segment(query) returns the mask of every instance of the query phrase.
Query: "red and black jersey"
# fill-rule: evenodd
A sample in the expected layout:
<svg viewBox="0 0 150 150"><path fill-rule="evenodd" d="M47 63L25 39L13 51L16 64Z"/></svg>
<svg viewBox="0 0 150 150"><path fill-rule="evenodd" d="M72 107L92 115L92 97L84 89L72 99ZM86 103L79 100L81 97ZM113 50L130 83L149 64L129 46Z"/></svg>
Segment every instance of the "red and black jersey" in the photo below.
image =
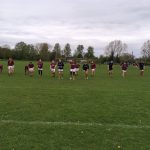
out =
<svg viewBox="0 0 150 150"><path fill-rule="evenodd" d="M37 63L38 67L38 68L42 69L43 67L43 63L44 62L40 61Z"/></svg>
<svg viewBox="0 0 150 150"><path fill-rule="evenodd" d="M96 69L96 64L95 63L91 63L91 69Z"/></svg>
<svg viewBox="0 0 150 150"><path fill-rule="evenodd" d="M77 68L76 67L76 64L73 62L70 63L70 68L73 69Z"/></svg>
<svg viewBox="0 0 150 150"><path fill-rule="evenodd" d="M34 68L34 64L30 63L28 66L28 68Z"/></svg>
<svg viewBox="0 0 150 150"><path fill-rule="evenodd" d="M55 69L56 64L55 63L51 63L50 65L51 69Z"/></svg>
<svg viewBox="0 0 150 150"><path fill-rule="evenodd" d="M8 60L8 66L13 66L14 65L14 61L12 60Z"/></svg>
<svg viewBox="0 0 150 150"><path fill-rule="evenodd" d="M126 63L122 63L121 66L122 70L127 70L128 66L128 64Z"/></svg>

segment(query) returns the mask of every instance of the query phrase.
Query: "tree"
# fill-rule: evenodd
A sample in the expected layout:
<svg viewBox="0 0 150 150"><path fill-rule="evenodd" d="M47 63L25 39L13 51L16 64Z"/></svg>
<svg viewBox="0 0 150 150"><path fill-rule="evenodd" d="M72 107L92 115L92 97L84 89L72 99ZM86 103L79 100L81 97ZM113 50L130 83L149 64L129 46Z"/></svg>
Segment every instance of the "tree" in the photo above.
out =
<svg viewBox="0 0 150 150"><path fill-rule="evenodd" d="M83 54L84 46L82 45L78 45L76 50L75 53L76 57L79 58L83 58Z"/></svg>
<svg viewBox="0 0 150 150"><path fill-rule="evenodd" d="M12 49L12 54L14 59L19 59L24 60L22 59L27 60L36 60L37 58L38 53L37 52L33 45L31 44L27 44L24 42L20 42L15 45L15 49L13 51Z"/></svg>
<svg viewBox="0 0 150 150"><path fill-rule="evenodd" d="M40 58L43 60L48 60L49 59L49 55L48 48L49 50L48 45L47 43L41 43L41 49L39 53L40 54Z"/></svg>
<svg viewBox="0 0 150 150"><path fill-rule="evenodd" d="M126 44L119 40L117 40L110 42L108 45L107 47L106 45L105 52L107 56L111 56L112 58L118 55L119 56L121 56L122 53L126 52L127 48L127 44Z"/></svg>
<svg viewBox="0 0 150 150"><path fill-rule="evenodd" d="M70 57L71 55L71 49L70 44L67 43L64 48L64 53L65 57Z"/></svg>
<svg viewBox="0 0 150 150"><path fill-rule="evenodd" d="M120 57L120 61L124 62L123 61L133 62L134 60L134 56L131 54L127 53L123 53Z"/></svg>
<svg viewBox="0 0 150 150"><path fill-rule="evenodd" d="M38 57L42 59L43 60L49 60L50 51L51 45L47 43L37 43L35 46L35 48L38 54Z"/></svg>
<svg viewBox="0 0 150 150"><path fill-rule="evenodd" d="M36 60L38 55L38 54L35 48L34 49L34 45L30 44L28 46L29 51L29 55L28 59L32 60Z"/></svg>
<svg viewBox="0 0 150 150"><path fill-rule="evenodd" d="M99 63L103 64L107 62L108 61L108 57L106 56L100 55L99 59Z"/></svg>
<svg viewBox="0 0 150 150"><path fill-rule="evenodd" d="M141 47L143 57L148 58L150 58L150 40L149 40L143 44L142 49Z"/></svg>
<svg viewBox="0 0 150 150"><path fill-rule="evenodd" d="M86 52L84 57L90 59L91 57L91 59L95 57L94 54L94 48L91 46L89 46L87 50L87 54Z"/></svg>
<svg viewBox="0 0 150 150"><path fill-rule="evenodd" d="M61 47L59 43L56 43L53 50L53 55L55 58L56 59L60 58L61 56Z"/></svg>
<svg viewBox="0 0 150 150"><path fill-rule="evenodd" d="M6 59L12 55L12 50L11 52L10 47L0 47L0 59Z"/></svg>
<svg viewBox="0 0 150 150"><path fill-rule="evenodd" d="M29 49L28 45L24 42L20 42L15 45L16 56L15 54L16 58L17 59L28 59L29 53Z"/></svg>

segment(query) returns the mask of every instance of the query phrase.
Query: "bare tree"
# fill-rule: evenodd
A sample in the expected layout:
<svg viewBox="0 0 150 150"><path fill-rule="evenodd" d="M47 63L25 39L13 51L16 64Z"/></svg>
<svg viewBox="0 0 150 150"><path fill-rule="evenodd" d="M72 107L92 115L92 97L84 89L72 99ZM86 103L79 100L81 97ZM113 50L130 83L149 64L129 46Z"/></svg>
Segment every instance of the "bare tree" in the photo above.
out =
<svg viewBox="0 0 150 150"><path fill-rule="evenodd" d="M55 59L57 59L61 57L61 47L59 43L56 43L53 49L53 53L55 54Z"/></svg>
<svg viewBox="0 0 150 150"><path fill-rule="evenodd" d="M39 56L42 60L49 60L50 51L51 47L51 45L47 43L37 43L35 46L35 50L36 50Z"/></svg>
<svg viewBox="0 0 150 150"><path fill-rule="evenodd" d="M150 58L150 40L148 40L148 41L144 43L141 49L142 50L142 54L145 58L146 57Z"/></svg>
<svg viewBox="0 0 150 150"><path fill-rule="evenodd" d="M113 58L115 56L121 56L121 54L126 52L127 50L127 44L126 44L119 40L116 40L111 42L106 46L105 50L105 54L108 56L110 56ZM114 56L111 56L112 54Z"/></svg>
<svg viewBox="0 0 150 150"><path fill-rule="evenodd" d="M71 56L71 47L69 43L67 43L64 48L64 53L65 57L67 57Z"/></svg>
<svg viewBox="0 0 150 150"><path fill-rule="evenodd" d="M47 45L48 49L48 51L51 51L52 47L50 44L46 43L36 43L34 47L35 47L35 48L38 53L39 54L41 50L42 50L44 45Z"/></svg>

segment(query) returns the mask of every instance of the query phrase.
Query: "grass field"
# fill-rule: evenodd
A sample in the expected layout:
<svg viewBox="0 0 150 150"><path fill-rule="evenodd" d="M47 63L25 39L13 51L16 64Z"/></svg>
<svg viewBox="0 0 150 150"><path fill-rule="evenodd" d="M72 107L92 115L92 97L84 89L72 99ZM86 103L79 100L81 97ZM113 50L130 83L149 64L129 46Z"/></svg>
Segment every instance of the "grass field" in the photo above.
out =
<svg viewBox="0 0 150 150"><path fill-rule="evenodd" d="M44 63L44 71L43 78L39 79L36 70L34 77L29 77L24 75L24 66L27 62L16 62L15 67L15 75L11 77L7 76L6 62L2 62L4 65L4 72L0 76L0 150L150 150L150 68L146 68L144 77L139 77L139 71L135 68L129 67L127 78L123 79L120 75L120 70L119 66L114 66L114 78L109 78L107 74L107 70L105 65L97 66L97 69L95 78L89 77L89 80L84 80L83 72L81 70L79 75L75 81L69 81L69 75L68 68L65 66L64 80L58 80L50 77L48 63Z"/></svg>

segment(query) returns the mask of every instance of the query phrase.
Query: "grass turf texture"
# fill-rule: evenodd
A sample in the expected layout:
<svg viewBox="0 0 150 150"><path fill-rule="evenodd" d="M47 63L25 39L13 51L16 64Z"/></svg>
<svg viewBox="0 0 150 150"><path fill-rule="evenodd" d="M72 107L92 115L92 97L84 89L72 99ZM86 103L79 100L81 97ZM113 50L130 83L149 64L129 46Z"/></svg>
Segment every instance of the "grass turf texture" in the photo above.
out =
<svg viewBox="0 0 150 150"><path fill-rule="evenodd" d="M149 150L150 146L149 142L150 138L150 91L149 93L150 86L149 82L150 68L146 67L144 77L139 77L139 70L133 67L129 67L127 76L124 80L120 75L120 66L114 66L114 78L109 78L107 74L107 69L105 65L97 66L96 75L94 78L89 77L89 80L84 80L84 76L82 71L79 72L79 75L75 81L69 81L69 67L65 65L64 80L59 80L56 78L51 78L49 71L49 63L44 63L44 73L42 79L39 79L36 68L34 77L24 76L24 66L27 62L19 61L15 63L15 75L11 77L7 76L6 62L2 62L4 65L4 72L0 76L0 114L1 120L12 120L12 122L7 122L0 121L0 150L71 150L118 150L116 149L125 150ZM58 122L101 123L101 126L78 125L72 124L65 125L61 124L56 125L52 124L43 124L39 123L31 124L27 122L35 122L33 121L46 122ZM18 121L18 123L13 122L14 121ZM20 123L23 121L27 123Z"/></svg>

